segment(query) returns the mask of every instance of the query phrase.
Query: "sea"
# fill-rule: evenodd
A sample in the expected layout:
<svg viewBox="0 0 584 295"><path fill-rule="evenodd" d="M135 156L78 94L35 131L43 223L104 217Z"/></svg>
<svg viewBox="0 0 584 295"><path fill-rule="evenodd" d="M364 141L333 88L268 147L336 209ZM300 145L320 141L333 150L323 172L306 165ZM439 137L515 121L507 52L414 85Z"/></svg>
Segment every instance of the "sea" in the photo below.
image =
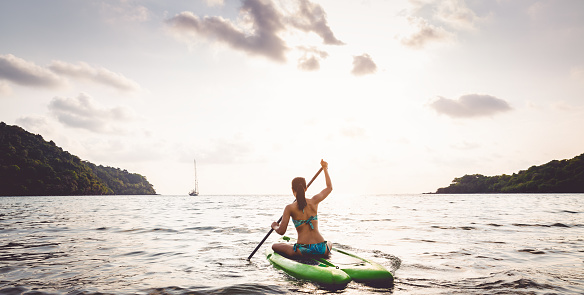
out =
<svg viewBox="0 0 584 295"><path fill-rule="evenodd" d="M351 282L346 288L335 290L293 278L271 265L265 258L265 249L278 240L280 235L272 233L249 262L248 257L269 230L271 223L280 217L285 205L293 201L293 196L261 195L171 196L78 196L0 197L0 294L156 294L443 294L584 294L584 194L410 195L344 195L334 192L319 206L319 228L324 237L338 247L379 263L395 275L394 285L379 287ZM295 229L290 225L285 235L296 237Z"/></svg>

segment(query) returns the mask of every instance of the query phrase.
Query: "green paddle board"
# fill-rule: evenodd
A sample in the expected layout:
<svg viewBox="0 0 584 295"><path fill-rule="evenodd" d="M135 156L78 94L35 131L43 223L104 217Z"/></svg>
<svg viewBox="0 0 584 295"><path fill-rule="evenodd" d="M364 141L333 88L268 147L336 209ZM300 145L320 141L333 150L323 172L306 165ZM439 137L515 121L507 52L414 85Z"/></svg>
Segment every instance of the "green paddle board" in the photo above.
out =
<svg viewBox="0 0 584 295"><path fill-rule="evenodd" d="M307 280L329 286L341 287L345 286L352 280L361 283L373 285L391 285L393 282L393 275L381 265L375 262L359 257L356 255L333 247L330 257L326 258L314 258L304 257L300 259L291 259L276 253L269 247L266 251L266 256L270 263L284 271L295 278ZM283 237L279 242L292 243L296 241L288 237Z"/></svg>

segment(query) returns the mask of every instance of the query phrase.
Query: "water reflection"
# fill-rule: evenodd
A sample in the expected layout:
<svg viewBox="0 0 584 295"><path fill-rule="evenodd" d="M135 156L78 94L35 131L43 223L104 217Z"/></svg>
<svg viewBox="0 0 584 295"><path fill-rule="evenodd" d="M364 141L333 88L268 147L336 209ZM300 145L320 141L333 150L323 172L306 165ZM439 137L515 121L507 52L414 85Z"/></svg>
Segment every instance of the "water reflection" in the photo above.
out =
<svg viewBox="0 0 584 295"><path fill-rule="evenodd" d="M0 198L0 293L18 294L36 290L41 293L100 292L119 294L169 294L294 293L323 293L327 291L311 283L298 281L273 268L264 258L262 248L249 263L247 257L267 232L271 221L279 218L283 205L291 201L291 196L201 196L196 198L183 196L108 196L104 197L34 197ZM513 293L584 293L584 286L581 271L584 266L584 205L584 199L579 195L513 195L473 196L416 195L412 196L339 196L333 201L323 203L319 209L319 226L326 239L334 242L336 247L356 252L361 256L372 259L395 271L396 281L392 288L378 288L352 283L339 292L345 294L375 294L381 292L416 294L442 294L456 292L483 294L502 292ZM278 238L274 234L263 246L267 247Z"/></svg>

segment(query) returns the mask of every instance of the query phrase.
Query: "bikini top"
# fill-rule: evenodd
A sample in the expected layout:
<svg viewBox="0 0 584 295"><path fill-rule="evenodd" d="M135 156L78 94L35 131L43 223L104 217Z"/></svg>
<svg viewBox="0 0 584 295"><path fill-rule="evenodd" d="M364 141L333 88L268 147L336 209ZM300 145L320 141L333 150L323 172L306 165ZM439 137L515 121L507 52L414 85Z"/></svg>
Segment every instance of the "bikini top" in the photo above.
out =
<svg viewBox="0 0 584 295"><path fill-rule="evenodd" d="M318 216L317 215L309 217L307 220L294 220L292 217L292 220L294 224L295 227L297 227L301 225L306 223L307 224L312 228L310 229L314 229L314 227L311 221L316 220L318 220Z"/></svg>

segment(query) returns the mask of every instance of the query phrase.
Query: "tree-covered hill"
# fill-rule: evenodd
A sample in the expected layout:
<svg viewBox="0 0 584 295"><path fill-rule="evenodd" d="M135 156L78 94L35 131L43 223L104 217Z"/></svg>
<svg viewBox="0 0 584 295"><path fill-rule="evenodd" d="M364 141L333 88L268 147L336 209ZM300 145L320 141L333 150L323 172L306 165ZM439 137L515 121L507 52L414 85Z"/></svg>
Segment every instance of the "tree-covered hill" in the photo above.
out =
<svg viewBox="0 0 584 295"><path fill-rule="evenodd" d="M97 177L103 181L115 194L120 195L145 194L156 194L152 186L143 175L131 173L125 170L121 170L118 168L99 166L86 161L82 162L91 169Z"/></svg>
<svg viewBox="0 0 584 295"><path fill-rule="evenodd" d="M511 175L487 176L478 174L468 175L454 179L450 186L438 189L436 194L475 193L584 193L584 154L583 154L568 160L554 160L546 164L539 166L532 166L527 170L523 170Z"/></svg>
<svg viewBox="0 0 584 295"><path fill-rule="evenodd" d="M114 168L99 166L83 161L59 147L52 141L48 142L39 135L32 134L17 126L13 126L0 122L0 196L51 195L93 195L116 194L155 194L153 187L143 176Z"/></svg>

